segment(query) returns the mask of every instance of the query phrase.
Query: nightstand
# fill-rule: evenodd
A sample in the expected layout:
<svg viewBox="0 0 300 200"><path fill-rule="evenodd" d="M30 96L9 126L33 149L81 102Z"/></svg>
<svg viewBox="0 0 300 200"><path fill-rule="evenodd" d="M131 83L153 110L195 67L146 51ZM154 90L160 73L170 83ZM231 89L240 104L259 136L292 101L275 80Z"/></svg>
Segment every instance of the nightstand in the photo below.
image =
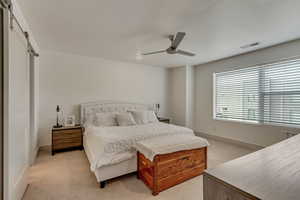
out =
<svg viewBox="0 0 300 200"><path fill-rule="evenodd" d="M159 121L159 122L170 123L170 118L158 117L157 117Z"/></svg>
<svg viewBox="0 0 300 200"><path fill-rule="evenodd" d="M79 125L77 125L73 127L52 128L52 155L53 155L57 152L65 150L78 149L82 150L83 148L83 127Z"/></svg>

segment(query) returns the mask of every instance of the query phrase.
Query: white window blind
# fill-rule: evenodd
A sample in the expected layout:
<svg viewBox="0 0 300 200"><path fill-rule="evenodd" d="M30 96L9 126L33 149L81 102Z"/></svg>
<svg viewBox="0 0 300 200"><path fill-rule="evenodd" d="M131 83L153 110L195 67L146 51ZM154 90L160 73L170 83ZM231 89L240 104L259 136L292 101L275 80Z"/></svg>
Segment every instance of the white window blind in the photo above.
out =
<svg viewBox="0 0 300 200"><path fill-rule="evenodd" d="M216 73L214 74L215 92L214 114L214 118L219 119L223 119L243 121L257 123L289 125L300 125L300 59L292 59L289 60L246 68L238 70Z"/></svg>

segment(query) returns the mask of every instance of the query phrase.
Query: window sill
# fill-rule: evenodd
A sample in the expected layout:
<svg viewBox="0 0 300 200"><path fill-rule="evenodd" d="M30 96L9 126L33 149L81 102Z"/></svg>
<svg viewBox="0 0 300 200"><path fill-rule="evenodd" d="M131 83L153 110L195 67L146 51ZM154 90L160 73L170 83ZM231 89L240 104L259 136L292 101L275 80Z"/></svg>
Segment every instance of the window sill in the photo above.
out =
<svg viewBox="0 0 300 200"><path fill-rule="evenodd" d="M289 124L273 123L262 123L249 120L243 120L229 119L214 117L213 120L220 121L229 122L233 122L243 124L253 125L264 126L271 126L282 127L289 128L300 129L300 125L293 124Z"/></svg>
<svg viewBox="0 0 300 200"><path fill-rule="evenodd" d="M215 117L212 119L219 121L235 122L245 124L260 125L264 125L261 123L249 120L241 120L233 119L221 118Z"/></svg>

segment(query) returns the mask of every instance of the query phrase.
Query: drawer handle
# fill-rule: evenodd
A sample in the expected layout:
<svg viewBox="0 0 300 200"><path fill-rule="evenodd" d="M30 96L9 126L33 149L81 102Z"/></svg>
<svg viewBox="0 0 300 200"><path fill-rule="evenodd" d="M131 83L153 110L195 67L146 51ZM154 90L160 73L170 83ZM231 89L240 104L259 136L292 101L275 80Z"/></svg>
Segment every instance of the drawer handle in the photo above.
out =
<svg viewBox="0 0 300 200"><path fill-rule="evenodd" d="M189 158L189 156L188 156L181 158L181 160L188 160Z"/></svg>

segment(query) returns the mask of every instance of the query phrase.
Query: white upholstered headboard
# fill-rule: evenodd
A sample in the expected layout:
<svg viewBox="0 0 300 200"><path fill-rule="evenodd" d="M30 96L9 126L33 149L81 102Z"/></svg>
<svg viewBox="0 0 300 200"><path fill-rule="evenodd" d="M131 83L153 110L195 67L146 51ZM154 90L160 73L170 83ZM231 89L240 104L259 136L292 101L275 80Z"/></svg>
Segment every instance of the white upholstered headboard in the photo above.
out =
<svg viewBox="0 0 300 200"><path fill-rule="evenodd" d="M153 105L135 103L117 102L115 101L99 101L95 102L92 102L80 104L80 112L81 110L80 116L80 120L81 124L84 124L86 120L90 117L95 117L96 113L107 112L125 112L129 110L153 110Z"/></svg>

